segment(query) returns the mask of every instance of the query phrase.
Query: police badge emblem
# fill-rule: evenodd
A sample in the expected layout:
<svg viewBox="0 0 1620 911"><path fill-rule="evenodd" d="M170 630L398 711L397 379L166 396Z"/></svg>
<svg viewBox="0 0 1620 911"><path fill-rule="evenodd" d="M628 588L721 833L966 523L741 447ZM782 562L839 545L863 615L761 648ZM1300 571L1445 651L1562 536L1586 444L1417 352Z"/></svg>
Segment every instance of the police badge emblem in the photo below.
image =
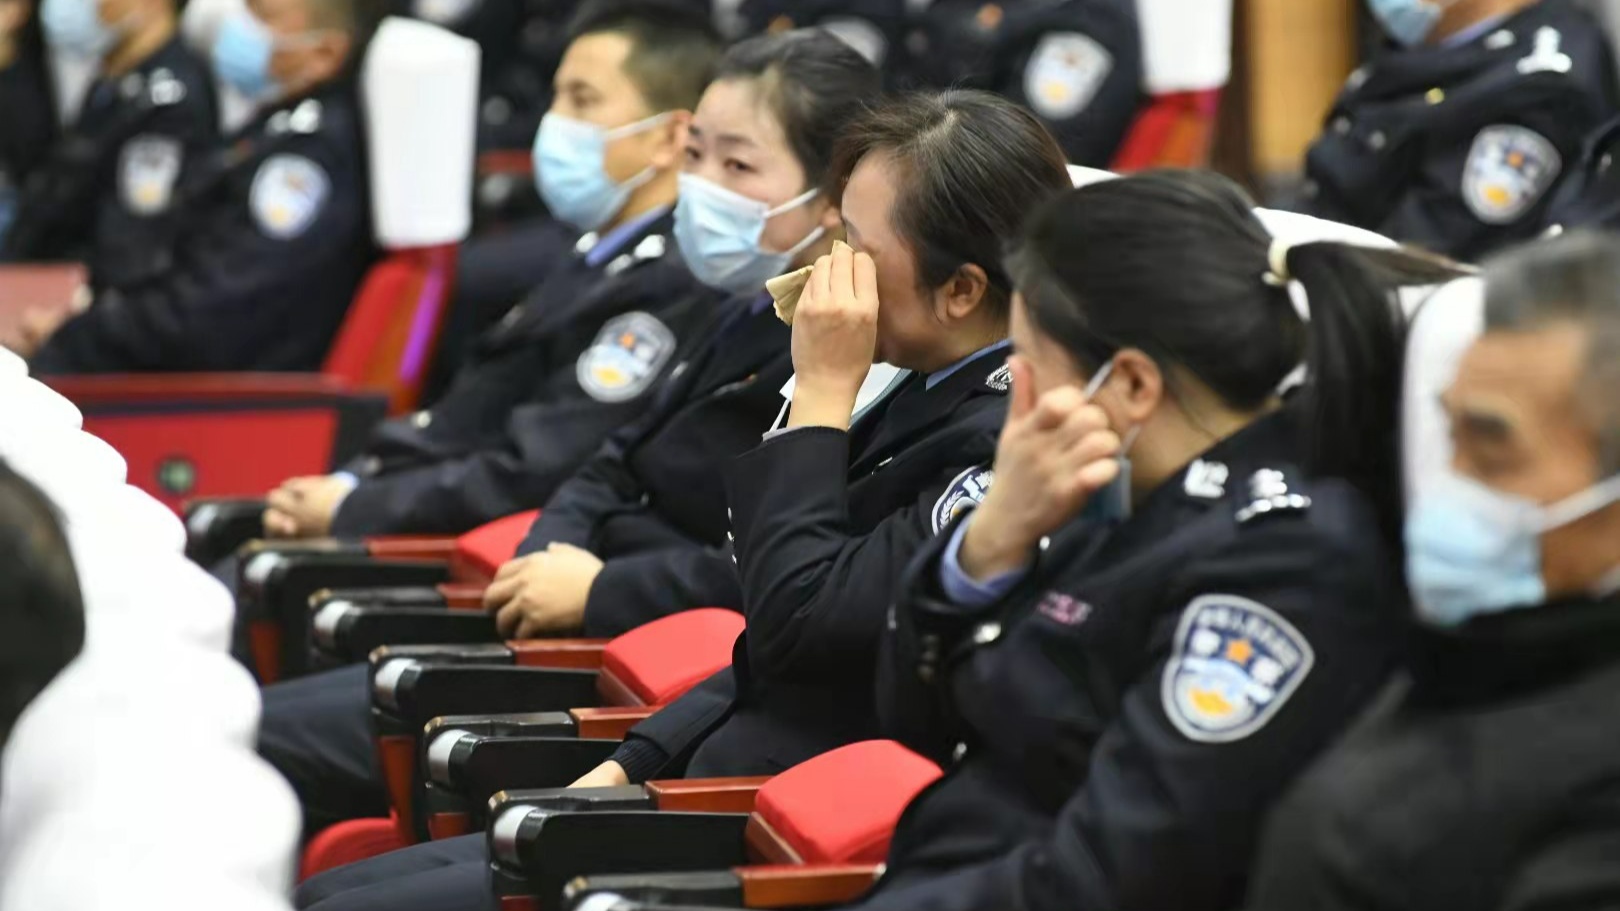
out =
<svg viewBox="0 0 1620 911"><path fill-rule="evenodd" d="M998 392L1007 392L1011 389L1012 377L1010 365L1002 364L987 376L985 383L988 389Z"/></svg>
<svg viewBox="0 0 1620 911"><path fill-rule="evenodd" d="M975 467L966 470L956 477L937 501L932 512L933 530L936 535L960 515L982 503L989 490L994 478L993 469Z"/></svg>
<svg viewBox="0 0 1620 911"><path fill-rule="evenodd" d="M120 153L118 175L120 197L128 211L141 216L155 215L167 210L172 199L173 191L181 170L183 154L180 142L172 137L153 135L142 135L134 138L124 145Z"/></svg>
<svg viewBox="0 0 1620 911"><path fill-rule="evenodd" d="M1044 35L1031 56L1024 73L1024 93L1031 108L1044 118L1051 120L1065 120L1081 113L1090 103L1113 68L1113 57L1099 42L1087 35L1075 31Z"/></svg>
<svg viewBox="0 0 1620 911"><path fill-rule="evenodd" d="M1473 214L1487 224L1500 225L1514 222L1536 204L1555 181L1561 171L1562 159L1555 146L1539 133L1525 127L1514 125L1496 125L1485 128L1477 135L1470 149L1463 176L1462 193L1465 203Z"/></svg>
<svg viewBox="0 0 1620 911"><path fill-rule="evenodd" d="M577 361L576 376L582 388L594 399L608 403L624 402L634 398L650 387L675 351L676 339L671 330L655 317L644 312L633 312L617 317L605 324L592 344Z"/></svg>
<svg viewBox="0 0 1620 911"><path fill-rule="evenodd" d="M1163 673L1161 694L1164 712L1176 729L1190 740L1207 743L1224 743L1239 740L1259 730L1275 715L1297 689L1314 664L1314 651L1298 630L1271 609L1249 599L1230 595L1205 595L1194 599L1184 612L1172 645L1172 656Z"/></svg>
<svg viewBox="0 0 1620 911"><path fill-rule="evenodd" d="M252 181L249 198L251 212L260 230L273 239L286 240L298 237L311 226L322 209L330 193L330 181L325 170L311 159L298 155L282 153L270 156L260 166Z"/></svg>

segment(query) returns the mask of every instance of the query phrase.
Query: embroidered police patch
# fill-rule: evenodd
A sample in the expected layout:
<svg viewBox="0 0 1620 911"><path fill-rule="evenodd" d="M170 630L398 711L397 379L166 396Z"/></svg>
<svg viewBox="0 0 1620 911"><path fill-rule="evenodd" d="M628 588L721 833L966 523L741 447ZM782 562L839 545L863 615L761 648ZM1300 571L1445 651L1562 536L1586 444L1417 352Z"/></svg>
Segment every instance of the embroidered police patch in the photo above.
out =
<svg viewBox="0 0 1620 911"><path fill-rule="evenodd" d="M330 194L330 181L326 172L320 165L303 156L282 153L270 156L260 166L254 177L250 191L250 208L255 222L263 233L274 239L287 240L300 236L313 224Z"/></svg>
<svg viewBox="0 0 1620 911"><path fill-rule="evenodd" d="M633 312L617 317L605 324L592 344L577 361L576 375L581 387L594 399L608 403L623 402L636 397L652 385L676 348L675 335L660 320L644 312Z"/></svg>
<svg viewBox="0 0 1620 911"><path fill-rule="evenodd" d="M1553 184L1561 171L1562 159L1555 146L1539 133L1525 127L1513 125L1496 125L1485 128L1477 135L1470 149L1463 177L1462 194L1467 206L1480 220L1489 224L1508 224L1518 219L1538 201Z"/></svg>
<svg viewBox="0 0 1620 911"><path fill-rule="evenodd" d="M1239 741L1263 727L1297 689L1314 664L1314 651L1298 630L1271 609L1251 600L1233 595L1205 595L1194 599L1184 612L1173 641L1172 656L1163 674L1161 695L1164 711L1175 728L1191 740L1208 743Z"/></svg>
<svg viewBox="0 0 1620 911"><path fill-rule="evenodd" d="M135 215L148 216L155 215L167 210L172 199L173 190L181 170L183 154L180 142L174 138L154 135L141 135L132 139L124 145L120 153L118 176L120 197L125 207Z"/></svg>
<svg viewBox="0 0 1620 911"><path fill-rule="evenodd" d="M994 473L991 468L975 467L966 470L956 477L937 501L932 512L933 530L936 534L962 513L975 507L983 501L993 482Z"/></svg>
<svg viewBox="0 0 1620 911"><path fill-rule="evenodd" d="M1009 365L1003 364L990 374L986 379L986 386L994 391L1001 392L1009 391L1012 381L1011 369Z"/></svg>
<svg viewBox="0 0 1620 911"><path fill-rule="evenodd" d="M1090 103L1113 68L1113 56L1099 43L1088 35L1076 32L1063 32L1043 36L1024 70L1024 93L1034 111L1049 120L1065 120L1081 113Z"/></svg>

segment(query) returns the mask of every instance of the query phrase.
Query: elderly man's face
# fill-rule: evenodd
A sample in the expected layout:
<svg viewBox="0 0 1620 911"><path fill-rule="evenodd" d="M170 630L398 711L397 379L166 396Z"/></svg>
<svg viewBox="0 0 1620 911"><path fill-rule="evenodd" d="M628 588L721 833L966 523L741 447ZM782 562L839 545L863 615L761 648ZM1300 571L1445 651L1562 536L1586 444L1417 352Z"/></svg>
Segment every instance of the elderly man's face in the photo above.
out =
<svg viewBox="0 0 1620 911"><path fill-rule="evenodd" d="M1453 384L1441 398L1450 419L1455 471L1495 490L1547 505L1577 493L1605 478L1597 414L1614 413L1594 406L1582 387L1588 346L1585 332L1574 323L1559 323L1533 329L1486 332L1463 357ZM1563 527L1547 532L1542 539L1542 572L1551 597L1587 591L1620 562L1620 504L1615 504Z"/></svg>

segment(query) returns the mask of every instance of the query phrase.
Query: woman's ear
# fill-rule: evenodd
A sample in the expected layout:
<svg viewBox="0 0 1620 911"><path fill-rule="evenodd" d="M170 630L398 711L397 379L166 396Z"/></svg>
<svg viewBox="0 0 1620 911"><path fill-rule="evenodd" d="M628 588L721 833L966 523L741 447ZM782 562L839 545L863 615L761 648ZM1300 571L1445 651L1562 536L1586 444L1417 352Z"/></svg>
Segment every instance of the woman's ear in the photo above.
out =
<svg viewBox="0 0 1620 911"><path fill-rule="evenodd" d="M981 266L970 263L961 266L936 292L942 318L951 321L959 321L970 317L983 305L989 289L989 278Z"/></svg>
<svg viewBox="0 0 1620 911"><path fill-rule="evenodd" d="M1155 361L1139 349L1127 348L1114 354L1112 374L1105 384L1119 417L1123 417L1128 425L1143 424L1157 409L1164 396L1164 377Z"/></svg>

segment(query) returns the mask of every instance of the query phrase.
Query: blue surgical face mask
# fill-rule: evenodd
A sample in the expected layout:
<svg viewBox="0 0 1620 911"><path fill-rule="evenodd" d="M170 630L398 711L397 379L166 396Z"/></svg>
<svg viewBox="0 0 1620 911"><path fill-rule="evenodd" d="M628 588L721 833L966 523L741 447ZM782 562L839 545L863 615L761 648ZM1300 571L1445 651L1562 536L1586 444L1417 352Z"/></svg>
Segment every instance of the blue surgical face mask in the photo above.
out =
<svg viewBox="0 0 1620 911"><path fill-rule="evenodd" d="M1370 10L1383 29L1396 43L1408 48L1423 44L1433 32L1445 9L1454 0L1373 0L1369 0Z"/></svg>
<svg viewBox="0 0 1620 911"><path fill-rule="evenodd" d="M250 99L259 100L280 92L280 87L270 74L270 61L276 45L275 37L258 19L249 13L242 11L225 17L213 42L211 58L214 70L218 77Z"/></svg>
<svg viewBox="0 0 1620 911"><path fill-rule="evenodd" d="M1541 537L1548 532L1567 525L1620 500L1620 477L1611 478L1550 506L1490 489L1474 481L1445 473L1426 485L1407 517L1405 528L1408 579L1419 616L1431 625L1453 627L1477 616L1542 605L1548 599L1541 561Z"/></svg>
<svg viewBox="0 0 1620 911"><path fill-rule="evenodd" d="M654 128L670 118L667 112L612 130L549 112L543 118L535 139L533 158L537 189L553 215L585 232L596 231L619 214L633 192L656 176L651 165L625 182L615 182L605 171L605 149L612 141Z"/></svg>
<svg viewBox="0 0 1620 911"><path fill-rule="evenodd" d="M826 230L819 226L791 248L781 252L765 251L760 244L768 220L806 204L820 195L818 190L809 191L774 208L694 175L683 173L680 177L679 198L675 213L674 236L691 273L706 285L735 294L761 290L767 280L787 271L794 258L823 236Z"/></svg>
<svg viewBox="0 0 1620 911"><path fill-rule="evenodd" d="M51 46L75 55L100 59L117 41L119 30L102 22L99 16L99 0L44 0L40 12L41 27L46 41Z"/></svg>
<svg viewBox="0 0 1620 911"><path fill-rule="evenodd" d="M1140 426L1132 428L1123 435L1120 454L1117 458L1119 469L1115 479L1106 487L1093 493L1080 515L1081 521L1100 522L1111 522L1128 520L1132 514L1132 464L1127 455L1140 430ZM1084 398L1090 402L1112 373L1114 362L1111 360L1093 376L1083 391Z"/></svg>

